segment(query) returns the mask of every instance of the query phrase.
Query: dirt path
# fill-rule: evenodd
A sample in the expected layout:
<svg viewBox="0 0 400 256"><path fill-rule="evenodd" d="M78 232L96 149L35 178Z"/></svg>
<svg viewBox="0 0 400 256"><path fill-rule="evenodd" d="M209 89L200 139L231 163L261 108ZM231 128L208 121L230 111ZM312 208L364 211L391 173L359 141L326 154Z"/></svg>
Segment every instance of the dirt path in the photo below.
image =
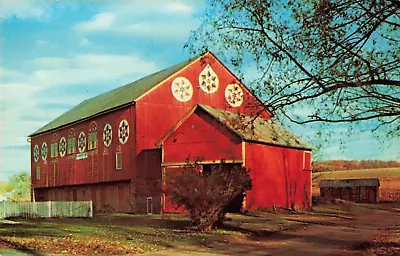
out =
<svg viewBox="0 0 400 256"><path fill-rule="evenodd" d="M354 212L350 216L330 215L332 216L310 215L289 215L284 217L283 220L297 223L294 228L284 228L278 231L261 231L256 235L251 236L244 238L237 238L227 242L217 242L211 245L200 246L185 248L180 250L163 251L156 254L159 255L207 255L211 256L216 255L251 255L255 256L260 255L298 256L307 255L375 255L369 254L365 245L381 235L385 231L394 227L400 227L400 213L395 211L365 209L365 211L362 209Z"/></svg>

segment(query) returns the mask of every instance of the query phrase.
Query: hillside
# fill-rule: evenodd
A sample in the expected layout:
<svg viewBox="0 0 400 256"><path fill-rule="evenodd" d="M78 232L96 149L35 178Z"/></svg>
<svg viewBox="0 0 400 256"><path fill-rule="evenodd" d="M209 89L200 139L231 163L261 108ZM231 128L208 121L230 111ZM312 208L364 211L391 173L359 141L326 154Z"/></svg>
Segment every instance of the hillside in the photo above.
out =
<svg viewBox="0 0 400 256"><path fill-rule="evenodd" d="M321 172L313 173L313 180L330 179L340 179L363 178L393 178L397 177L400 178L400 168L377 168L375 169L365 169L351 170L339 171L325 172Z"/></svg>
<svg viewBox="0 0 400 256"><path fill-rule="evenodd" d="M313 172L327 172L331 171L352 170L356 170L384 168L400 168L400 162L396 161L369 160L363 160L359 161L355 160L330 160L326 161L317 161L313 162Z"/></svg>

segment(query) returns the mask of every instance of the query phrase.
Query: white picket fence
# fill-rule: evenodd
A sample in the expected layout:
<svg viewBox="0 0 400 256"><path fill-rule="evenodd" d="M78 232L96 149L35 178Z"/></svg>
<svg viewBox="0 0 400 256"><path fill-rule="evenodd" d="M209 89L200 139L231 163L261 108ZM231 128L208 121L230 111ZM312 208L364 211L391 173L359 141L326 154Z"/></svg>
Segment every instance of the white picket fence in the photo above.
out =
<svg viewBox="0 0 400 256"><path fill-rule="evenodd" d="M0 202L0 218L15 217L29 218L36 217L40 218L47 217L93 217L93 205L92 201L74 201L66 202L58 201L36 202L10 202Z"/></svg>

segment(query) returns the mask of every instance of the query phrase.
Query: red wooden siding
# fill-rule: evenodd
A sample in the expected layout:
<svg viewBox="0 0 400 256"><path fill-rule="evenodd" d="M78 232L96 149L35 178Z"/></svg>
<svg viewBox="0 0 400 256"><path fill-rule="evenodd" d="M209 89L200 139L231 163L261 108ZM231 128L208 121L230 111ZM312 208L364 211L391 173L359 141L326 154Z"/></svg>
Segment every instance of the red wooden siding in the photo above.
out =
<svg viewBox="0 0 400 256"><path fill-rule="evenodd" d="M133 175L134 167L134 153L135 135L134 122L131 121L134 114L134 107L130 107L93 118L93 119L47 133L33 137L31 141L31 150L36 144L40 148L43 142L47 143L49 149L46 161L43 161L40 155L38 163L35 163L32 155L31 164L33 172L32 179L32 183L35 188L43 187L62 186L113 181L130 179ZM56 134L58 147L60 138L64 136L68 142L68 135L71 128L75 129L76 147L76 153L70 155L66 153L63 157L59 155L55 158L50 158L50 147L54 134ZM129 123L130 134L127 143L121 144L118 139L118 127L121 120L126 119ZM89 126L94 121L97 125L97 148L92 150L88 150L88 142ZM82 130L86 136L86 148L84 152L87 154L87 159L76 160L78 153L78 136ZM110 147L105 147L103 141L103 128L108 122L112 127L112 141ZM117 171L115 167L115 154L119 146L122 153L122 169ZM36 170L39 165L40 169L40 180L36 180Z"/></svg>
<svg viewBox="0 0 400 256"><path fill-rule="evenodd" d="M97 212L105 211L112 212L114 211L127 212L131 211L130 206L130 183L126 181L116 182L72 186L43 188L37 188L35 191L36 200L41 201L85 201L92 200L94 211Z"/></svg>
<svg viewBox="0 0 400 256"><path fill-rule="evenodd" d="M164 195L162 199L163 203L162 212L165 213L180 213L185 212L185 208L183 206L179 207L176 206L176 204L172 203L171 196L167 195ZM177 173L184 171L184 168L182 167L165 167L164 170L164 175L176 174ZM166 189L166 185L164 183L163 187L164 191Z"/></svg>
<svg viewBox="0 0 400 256"><path fill-rule="evenodd" d="M245 166L250 169L253 186L252 190L246 192L246 208L250 210L254 210L258 208L264 208L276 206L285 207L289 208L293 206L298 207L309 207L311 204L311 172L307 170L303 170L303 150L298 150L251 143L245 143Z"/></svg>
<svg viewBox="0 0 400 256"><path fill-rule="evenodd" d="M198 111L194 113L184 121L182 125L164 142L164 163L175 162L184 162L188 156L192 161L198 158L205 160L218 160L222 159L231 160L242 160L242 150L241 139L231 132L217 121L204 112Z"/></svg>
<svg viewBox="0 0 400 256"><path fill-rule="evenodd" d="M243 143L239 137L206 113L197 110L164 142L163 149L164 155L162 160L162 151L154 145L197 104L202 104L225 110L247 114L261 113L262 118L269 119L270 115L259 102L210 52L184 68L172 77L166 80L143 95L131 106L103 114L85 121L64 127L31 138L31 151L36 144L41 148L43 142L47 142L48 152L45 162L40 156L37 164L31 158L32 184L35 189L35 197L39 200L93 200L95 209L139 212L145 212L147 198L152 197L153 213L161 212L162 192L162 174L161 163L171 163L184 162L189 155L192 159L199 157L208 162L222 159L242 161L251 171L253 182L253 190L247 193L247 204L249 209L278 205L288 207L292 205L307 207L310 203L310 190L311 172L306 170L311 161L311 155L305 154L300 150L288 149L250 143ZM75 130L76 148L75 153L51 158L51 142L55 139L60 148L60 138L65 137L68 145L68 136L71 128ZM186 102L178 101L173 95L171 88L172 83L176 77L184 77L191 82L193 89L193 96ZM218 91L211 93L204 92L199 83L199 75L209 64L218 77L219 83ZM225 97L226 86L233 83L240 85L243 92L243 104L237 107L231 107ZM129 138L126 144L120 144L118 137L118 128L121 120L127 120L129 124ZM93 126L93 121L97 126L97 149L88 150L89 131ZM78 160L78 135L83 131L86 136L85 158ZM103 129L108 122L112 127L112 141L110 147L105 147L103 141ZM122 170L116 170L116 152L121 152L122 160ZM36 180L36 171L39 166L41 179ZM165 208L172 211L172 205L166 202Z"/></svg>
<svg viewBox="0 0 400 256"><path fill-rule="evenodd" d="M239 83L236 78L229 73L215 58L208 54L202 59L196 61L169 79L165 81L156 88L144 96L136 102L137 120L137 154L143 149L154 148L155 143L165 134L191 109L197 104L203 104L222 109L225 109L233 112L250 113L255 113L263 109L258 100L243 87L244 99L243 104L239 107L231 107L227 102L225 98L225 89L228 84L235 83ZM193 87L193 96L188 102L179 102L173 95L171 91L171 84L176 77L185 77L190 81ZM203 69L208 65L209 63L219 78L219 89L214 93L205 93L199 86L199 75ZM262 116L268 119L270 118L269 112L263 111Z"/></svg>

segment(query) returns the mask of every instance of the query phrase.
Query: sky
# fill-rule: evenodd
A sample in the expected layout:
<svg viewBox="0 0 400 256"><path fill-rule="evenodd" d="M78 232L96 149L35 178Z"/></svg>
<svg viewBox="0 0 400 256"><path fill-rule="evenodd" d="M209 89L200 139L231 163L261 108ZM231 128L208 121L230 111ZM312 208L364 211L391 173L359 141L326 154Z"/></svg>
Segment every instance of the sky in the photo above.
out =
<svg viewBox="0 0 400 256"><path fill-rule="evenodd" d="M8 177L20 171L30 172L30 147L27 136L84 100L123 85L192 57L183 47L187 42L190 32L198 27L206 3L202 0L173 0L169 1L141 0L0 0L0 181L7 181ZM332 142L324 145L319 153L324 159L371 159L400 160L400 139L395 138L389 142L378 141L368 132L354 135L345 139L343 144L335 143L341 138L333 137ZM317 131L309 128L296 126L292 128L297 135L312 138ZM249 77L256 75L249 69ZM344 129L342 126L331 129ZM243 80L246 84L246 73Z"/></svg>

